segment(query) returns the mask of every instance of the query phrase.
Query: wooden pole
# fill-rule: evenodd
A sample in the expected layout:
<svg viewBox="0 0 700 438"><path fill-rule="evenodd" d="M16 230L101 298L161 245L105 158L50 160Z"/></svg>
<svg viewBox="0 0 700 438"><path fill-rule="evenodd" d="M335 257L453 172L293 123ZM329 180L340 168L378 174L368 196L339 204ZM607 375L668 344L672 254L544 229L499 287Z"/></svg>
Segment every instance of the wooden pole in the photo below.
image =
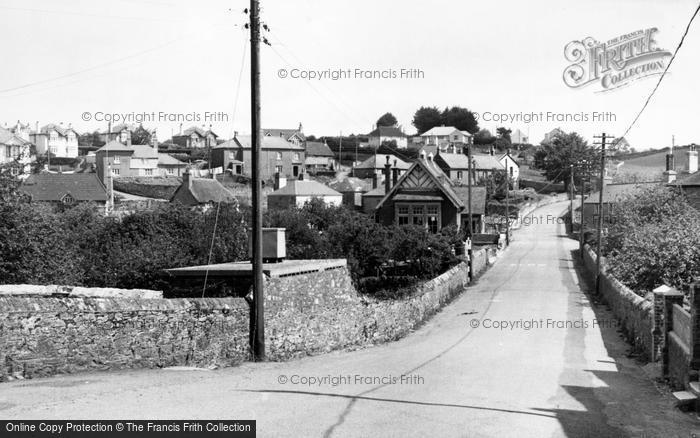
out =
<svg viewBox="0 0 700 438"><path fill-rule="evenodd" d="M265 359L264 316L264 290L262 246L262 219L261 196L261 164L260 160L261 142L261 134L260 75L259 44L260 40L259 0L250 0L251 57L251 121L252 143L251 159L252 163L252 211L253 215L252 232L253 309L254 320L253 327L254 331L251 338L253 357L254 361L261 361Z"/></svg>
<svg viewBox="0 0 700 438"><path fill-rule="evenodd" d="M596 277L596 294L600 295L601 289L601 276L602 242L603 220L604 213L603 209L604 205L603 201L604 197L605 169L605 151L606 141L609 136L605 133L601 134L603 135L595 137L601 139L601 151L600 176L598 210L597 233L597 246L596 269L597 274Z"/></svg>

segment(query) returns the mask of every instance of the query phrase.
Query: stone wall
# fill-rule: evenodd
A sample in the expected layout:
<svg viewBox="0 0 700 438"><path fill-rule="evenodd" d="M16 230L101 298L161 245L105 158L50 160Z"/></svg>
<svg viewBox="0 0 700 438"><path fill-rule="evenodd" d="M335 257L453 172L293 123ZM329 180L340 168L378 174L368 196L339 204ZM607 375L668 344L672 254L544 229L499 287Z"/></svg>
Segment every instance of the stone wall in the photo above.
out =
<svg viewBox="0 0 700 438"><path fill-rule="evenodd" d="M130 368L149 368L184 365L201 367L230 366L249 359L248 337L249 307L242 298L188 298L170 299L154 298L36 297L0 296L0 381L82 371ZM361 295L355 290L346 267L304 274L267 278L266 283L265 315L267 353L270 360L280 360L339 349L364 346L393 340L403 337L463 291L468 282L468 264L461 263L438 277L424 283L410 297L398 300L381 300ZM475 273L485 270L496 251L481 249L475 252Z"/></svg>
<svg viewBox="0 0 700 438"><path fill-rule="evenodd" d="M655 356L654 352L655 344L653 337L654 323L653 303L635 293L611 275L605 272L605 258L601 259L603 273L601 279L601 296L618 319L629 342L643 355L643 359L652 360ZM597 270L596 263L596 252L586 245L584 251L584 265L592 276L594 283Z"/></svg>

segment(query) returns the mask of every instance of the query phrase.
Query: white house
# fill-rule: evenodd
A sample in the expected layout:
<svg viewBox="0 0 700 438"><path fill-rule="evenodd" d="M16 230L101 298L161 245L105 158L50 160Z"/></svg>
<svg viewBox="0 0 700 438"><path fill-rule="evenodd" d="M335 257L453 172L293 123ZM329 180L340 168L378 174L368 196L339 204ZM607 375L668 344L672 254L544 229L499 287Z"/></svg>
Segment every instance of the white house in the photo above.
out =
<svg viewBox="0 0 700 438"><path fill-rule="evenodd" d="M424 145L433 146L444 146L458 144L471 144L472 142L473 136L466 131L461 131L454 127L441 126L439 127L435 127L424 133L421 136Z"/></svg>
<svg viewBox="0 0 700 438"><path fill-rule="evenodd" d="M398 127L379 126L368 134L369 140L369 145L373 147L379 147L385 142L396 142L396 147L399 149L406 149L408 146L408 138Z"/></svg>
<svg viewBox="0 0 700 438"><path fill-rule="evenodd" d="M516 160L510 155L510 150L499 158L499 161L505 169L506 173L509 177L513 185L513 189L517 189L519 180L519 166Z"/></svg>
<svg viewBox="0 0 700 438"><path fill-rule="evenodd" d="M288 182L281 178L278 181L280 188L269 194L267 200L269 209L283 209L295 206L301 208L306 203L314 199L319 199L328 205L338 206L342 205L343 195L339 192L325 185L315 181L309 180L292 180Z"/></svg>
<svg viewBox="0 0 700 438"><path fill-rule="evenodd" d="M62 124L57 125L55 124L49 124L30 134L30 141L35 144L37 155L46 155L48 150L53 157L61 157L74 158L78 156L78 132L73 129L70 124L65 129Z"/></svg>

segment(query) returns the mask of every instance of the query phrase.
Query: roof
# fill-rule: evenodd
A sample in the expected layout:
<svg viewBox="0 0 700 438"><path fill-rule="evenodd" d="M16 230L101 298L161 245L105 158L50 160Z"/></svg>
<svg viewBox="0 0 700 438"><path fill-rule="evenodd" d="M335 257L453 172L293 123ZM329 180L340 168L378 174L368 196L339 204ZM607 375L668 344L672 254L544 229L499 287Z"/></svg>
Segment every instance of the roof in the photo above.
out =
<svg viewBox="0 0 700 438"><path fill-rule="evenodd" d="M165 153L158 153L158 160L159 160L158 164L161 165L177 165L186 166L186 163L182 162L183 161L178 160L170 155Z"/></svg>
<svg viewBox="0 0 700 438"><path fill-rule="evenodd" d="M406 137L406 134L402 132L399 128L395 127L387 126L379 126L367 135L374 138L378 136L383 137Z"/></svg>
<svg viewBox="0 0 700 438"><path fill-rule="evenodd" d="M186 129L181 133L173 135L173 137L191 136L194 132L201 137L205 137L210 134L215 137L219 137L211 130L206 130L200 127L196 126L191 127Z"/></svg>
<svg viewBox="0 0 700 438"><path fill-rule="evenodd" d="M438 127L434 127L422 134L421 133L421 137L430 136L446 136L450 135L456 131L463 133L456 128L451 126L440 126Z"/></svg>
<svg viewBox="0 0 700 438"><path fill-rule="evenodd" d="M683 187L700 186L700 172L696 172L680 180L677 180L674 185L680 186Z"/></svg>
<svg viewBox="0 0 700 438"><path fill-rule="evenodd" d="M361 179L353 177L349 177L342 180L338 181L331 182L329 185L331 188L339 192L367 192L370 188L372 186L365 181Z"/></svg>
<svg viewBox="0 0 700 438"><path fill-rule="evenodd" d="M327 144L321 142L317 142L307 141L306 146L306 153L307 157L311 156L318 157L334 157L334 154Z"/></svg>
<svg viewBox="0 0 700 438"><path fill-rule="evenodd" d="M606 184L603 193L603 203L614 203L622 201L625 197L634 195L649 187L661 184L660 182L640 182L638 183ZM584 204L595 204L599 202L600 192L599 190L588 195L584 201Z"/></svg>
<svg viewBox="0 0 700 438"><path fill-rule="evenodd" d="M305 159L305 165L318 165L327 166L329 163L329 157L307 156Z"/></svg>
<svg viewBox="0 0 700 438"><path fill-rule="evenodd" d="M112 140L97 150L96 153L103 152L114 152L118 151L129 152L133 152L133 149L116 140Z"/></svg>
<svg viewBox="0 0 700 438"><path fill-rule="evenodd" d="M468 156L464 154L440 153L437 155L450 169L468 169L469 163Z"/></svg>
<svg viewBox="0 0 700 438"><path fill-rule="evenodd" d="M324 196L343 196L338 191L334 190L327 186L318 182L310 180L291 180L283 187L269 194L268 197L275 196L315 196L319 197Z"/></svg>
<svg viewBox="0 0 700 438"><path fill-rule="evenodd" d="M300 139L305 140L304 134L298 129L263 129L264 136L276 137L283 138L287 140L296 134Z"/></svg>
<svg viewBox="0 0 700 438"><path fill-rule="evenodd" d="M0 144L7 145L20 145L20 146L29 144L31 143L17 136L10 131L0 127Z"/></svg>
<svg viewBox="0 0 700 438"><path fill-rule="evenodd" d="M67 193L77 201L107 202L107 192L105 187L95 173L57 174L43 173L30 175L22 185L20 190L30 195L33 201L61 201Z"/></svg>
<svg viewBox="0 0 700 438"><path fill-rule="evenodd" d="M130 147L134 152L133 157L138 158L159 158L159 155L157 149L153 147L145 145L134 145Z"/></svg>
<svg viewBox="0 0 700 438"><path fill-rule="evenodd" d="M118 133L124 130L127 130L132 132L139 128L137 126L133 124L122 123L112 126L110 131L108 132L111 133Z"/></svg>
<svg viewBox="0 0 700 438"><path fill-rule="evenodd" d="M394 155L384 154L377 154L372 156L371 156L356 167L356 169L383 169L386 163L388 157L393 168L394 165L394 161L396 161L396 167L400 169L408 169L410 165Z"/></svg>
<svg viewBox="0 0 700 438"><path fill-rule="evenodd" d="M261 145L262 149L283 150L293 150L304 151L304 147L300 145L296 145L280 137L271 137L263 136ZM237 148L250 149L252 140L251 136L237 136L235 138L220 144L211 149L228 149Z"/></svg>
<svg viewBox="0 0 700 438"><path fill-rule="evenodd" d="M471 202L472 210L472 214L485 214L487 193L486 187L478 186L472 186ZM456 186L452 188L465 205L465 210L461 213L467 213L468 211L467 206L469 205L468 201L469 197L469 190L468 186Z"/></svg>
<svg viewBox="0 0 700 438"><path fill-rule="evenodd" d="M496 168L497 169L503 169L504 167L499 158L494 155L486 154L472 154L472 159L475 164L475 169L480 170L486 169L489 170Z"/></svg>
<svg viewBox="0 0 700 438"><path fill-rule="evenodd" d="M221 184L218 180L207 178L195 178L190 176L189 185L189 191L198 203L204 204L206 203L231 202L236 200L235 196ZM178 191L183 189L182 185Z"/></svg>
<svg viewBox="0 0 700 438"><path fill-rule="evenodd" d="M363 197L384 197L386 193L384 184L380 184L377 188L371 190L363 194Z"/></svg>
<svg viewBox="0 0 700 438"><path fill-rule="evenodd" d="M472 156L473 166L475 170L503 169L504 167L499 158L495 156L487 154L473 154ZM468 169L469 163L467 155L463 154L440 153L438 155L447 166L452 169Z"/></svg>
<svg viewBox="0 0 700 438"><path fill-rule="evenodd" d="M72 127L63 128L62 126L54 124L48 124L40 128L39 133L42 134L48 134L50 130L55 130L62 136L66 136L68 131L72 131L77 134L77 130L76 132Z"/></svg>

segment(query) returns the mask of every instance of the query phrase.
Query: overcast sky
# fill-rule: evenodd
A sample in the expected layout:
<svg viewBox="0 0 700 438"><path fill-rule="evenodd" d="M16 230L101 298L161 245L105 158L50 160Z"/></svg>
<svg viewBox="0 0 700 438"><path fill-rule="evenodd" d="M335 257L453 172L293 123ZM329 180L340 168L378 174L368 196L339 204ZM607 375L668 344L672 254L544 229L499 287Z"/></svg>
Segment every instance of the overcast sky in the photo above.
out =
<svg viewBox="0 0 700 438"><path fill-rule="evenodd" d="M568 64L563 49L571 41L591 37L602 42L637 30L655 27L657 47L673 52L697 4L697 0L539 1L468 1L262 0L262 19L271 29L265 34L272 46L261 46L263 128L295 128L301 121L307 134L331 135L369 132L379 115L392 111L408 134L416 131L411 122L414 111L422 105L442 107L460 105L482 114L554 113L567 114L614 113L615 122L569 122L545 121L498 123L481 121L480 126L491 129L503 125L530 133L531 142L539 143L544 132L556 127L579 132L586 138L603 131L621 136L656 83L658 76L642 79L620 89L599 93L600 87L568 88L561 79ZM201 126L206 112L228 114L228 120L212 122L221 137L250 131L249 54L245 29L247 1L112 0L108 1L56 0L0 0L0 38L4 60L0 75L0 122L71 123L81 131L103 129L108 123L93 120L101 113L139 113L198 114ZM676 144L700 143L697 100L700 95L700 25L696 22L654 99L627 138L635 148L666 147L675 133ZM311 80L278 77L281 68L288 71L342 69L382 70L421 69L423 78ZM179 129L179 122L143 123L157 129L162 140ZM93 117L88 123L82 120L85 111Z"/></svg>

